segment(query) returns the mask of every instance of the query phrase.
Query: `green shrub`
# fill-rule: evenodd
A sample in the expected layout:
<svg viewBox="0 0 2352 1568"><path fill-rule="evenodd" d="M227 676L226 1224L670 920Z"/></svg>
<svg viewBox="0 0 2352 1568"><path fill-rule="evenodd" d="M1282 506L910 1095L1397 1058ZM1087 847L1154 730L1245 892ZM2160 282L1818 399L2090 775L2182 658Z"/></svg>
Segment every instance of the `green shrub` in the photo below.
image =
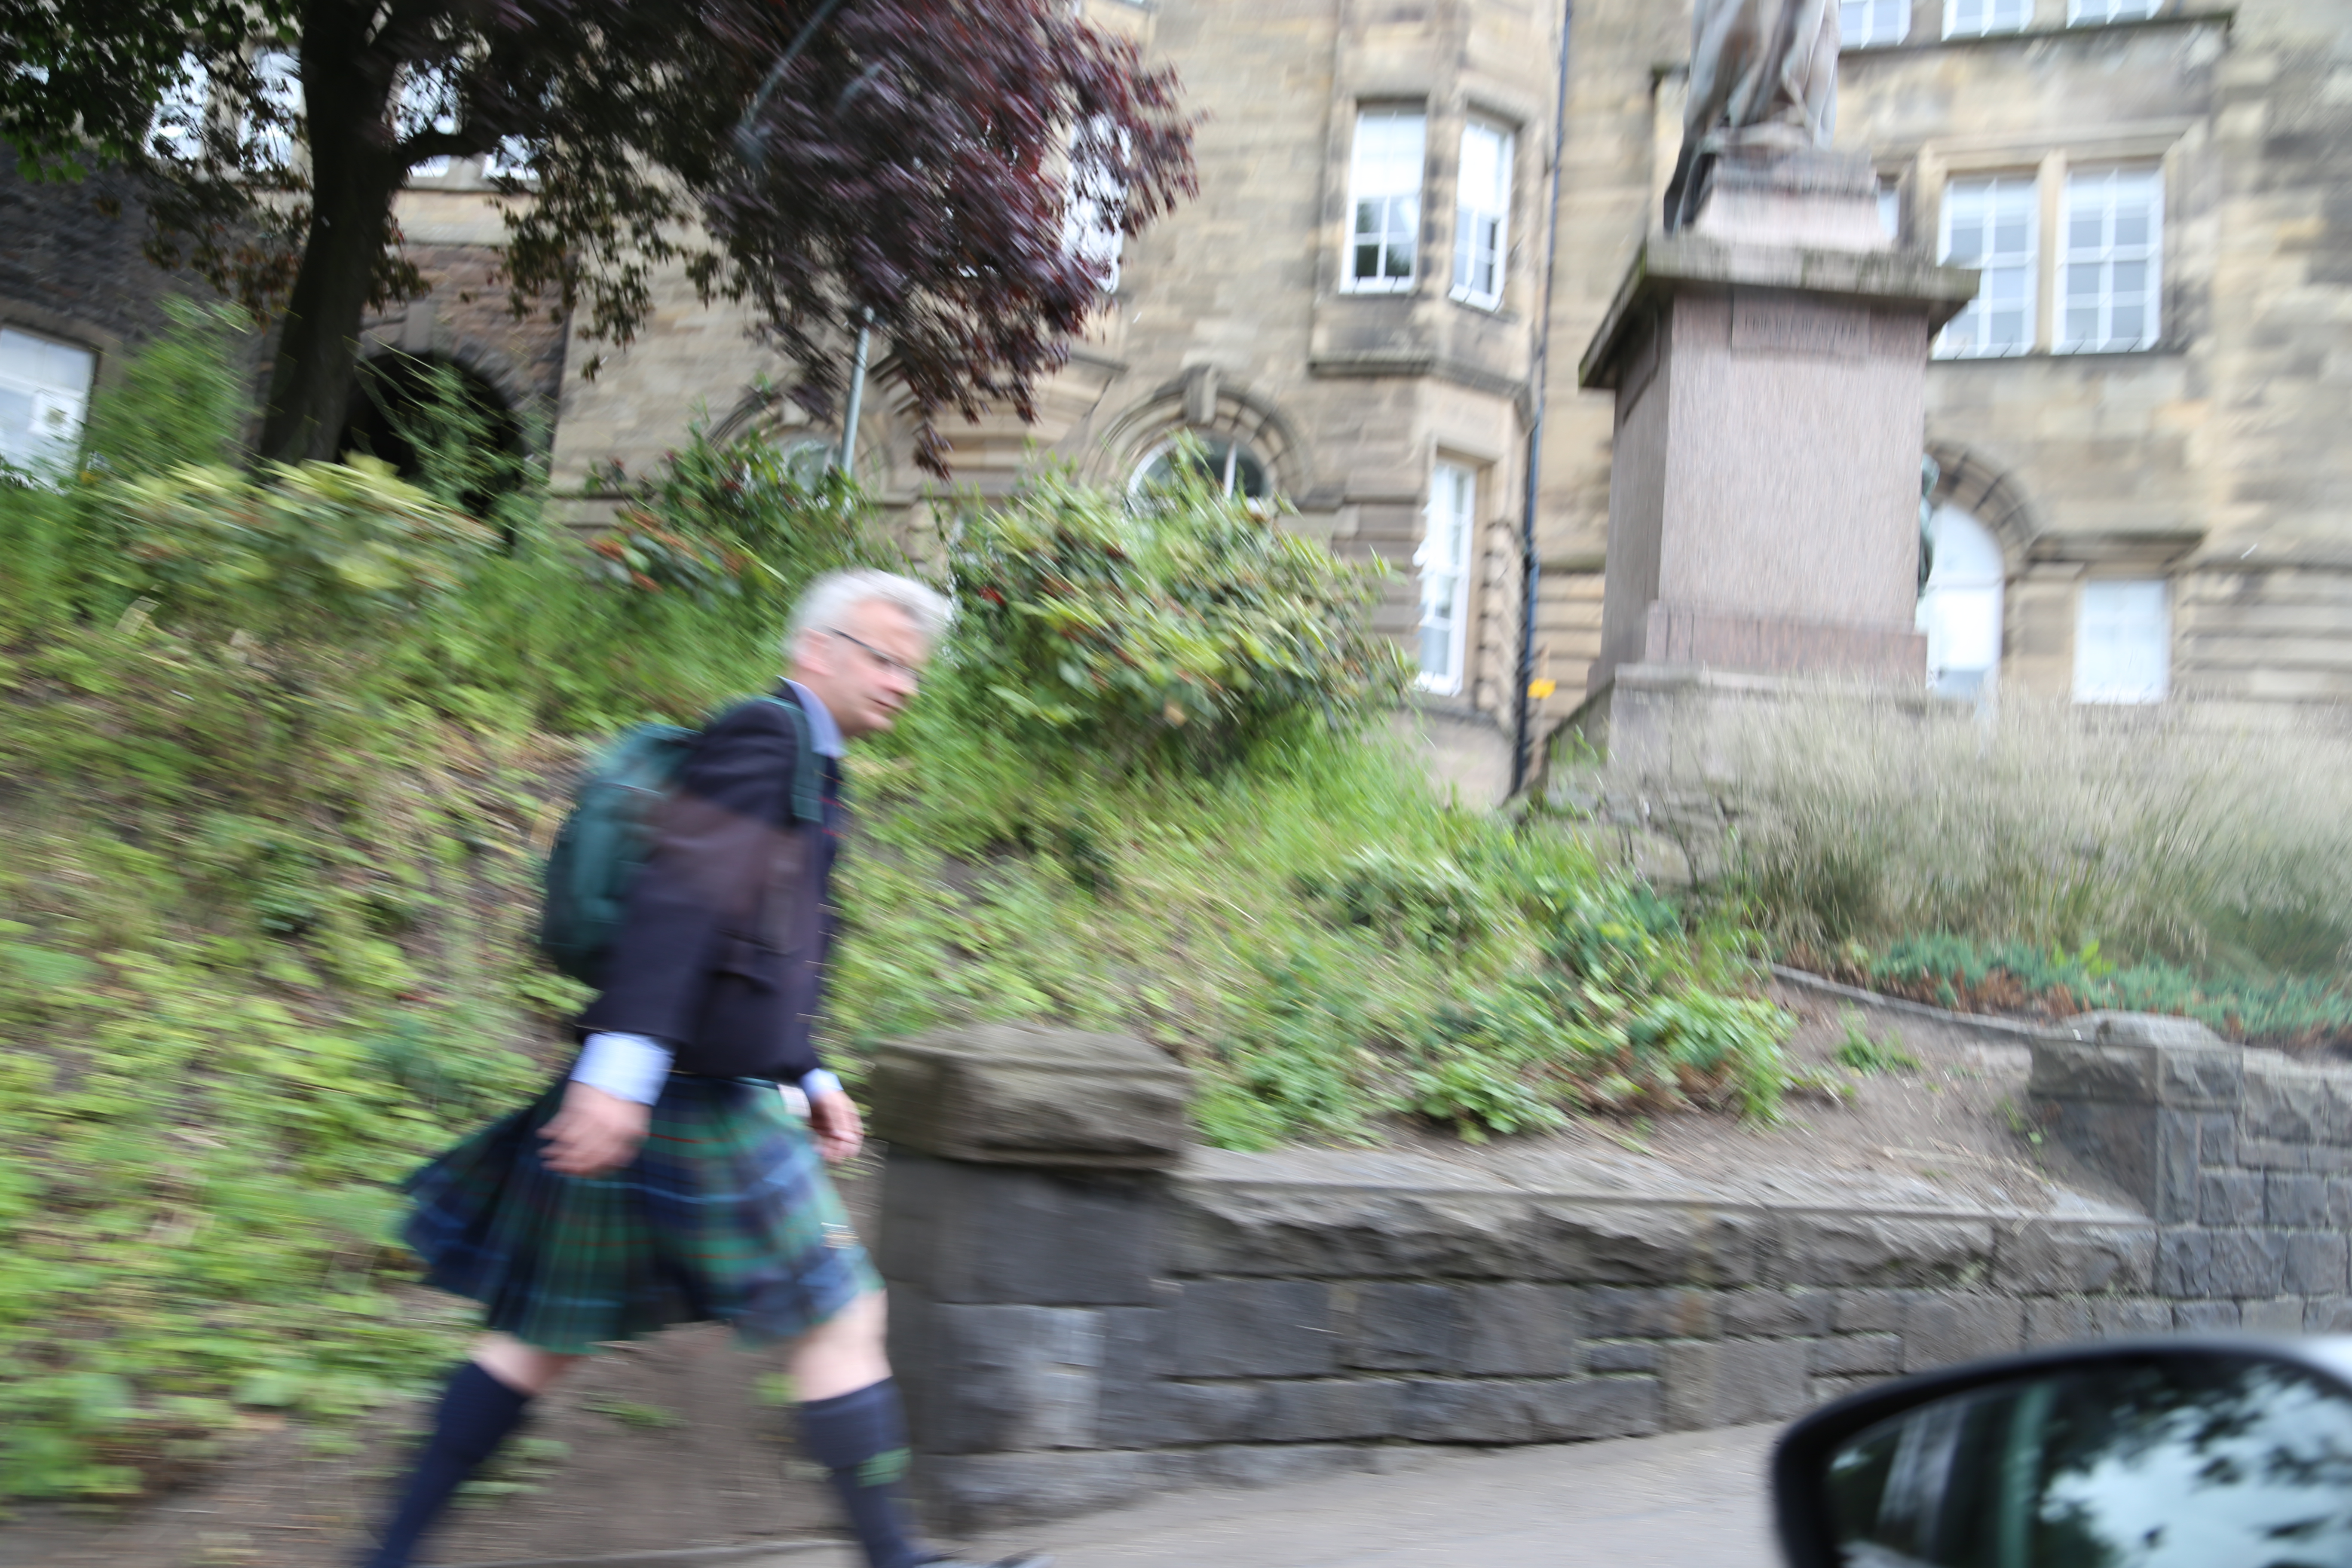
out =
<svg viewBox="0 0 2352 1568"><path fill-rule="evenodd" d="M1119 770L1171 756L1204 768L1230 763L1253 745L1309 721L1349 733L1400 699L1408 676L1402 652L1370 628L1383 569L1348 565L1194 476L1181 480L1144 509L1053 471L1035 478L1003 507L965 517L947 538L947 565L963 616L955 665L1002 713L1004 726L1037 744L1085 747Z"/></svg>
<svg viewBox="0 0 2352 1568"><path fill-rule="evenodd" d="M353 649L382 641L433 601L455 596L469 569L494 542L487 529L394 478L387 466L364 458L352 464L272 465L257 484L225 468L181 468L162 478L126 480L119 491L126 516L127 580L161 622L217 646L243 634L268 649Z"/></svg>

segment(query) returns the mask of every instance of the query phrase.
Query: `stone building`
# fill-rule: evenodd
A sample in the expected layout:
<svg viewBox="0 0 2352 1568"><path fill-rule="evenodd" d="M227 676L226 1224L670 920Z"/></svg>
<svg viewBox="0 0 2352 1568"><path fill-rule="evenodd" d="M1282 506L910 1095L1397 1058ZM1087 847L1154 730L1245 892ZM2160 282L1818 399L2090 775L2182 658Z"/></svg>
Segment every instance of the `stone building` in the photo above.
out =
<svg viewBox="0 0 2352 1568"><path fill-rule="evenodd" d="M1906 245L1985 270L1984 294L1940 339L1927 377L1927 450L1938 463L1935 569L1921 611L1935 684L1956 696L2005 688L2117 703L2182 698L2326 701L2352 692L2352 8L2337 0L1847 0L1838 142L1871 153L1883 177L1883 217ZM1547 415L1533 525L1542 571L1535 643L1547 726L1580 702L1599 643L1612 411L1607 395L1577 390L1577 364L1649 227L1677 148L1689 26L1687 0L1083 0L1089 15L1180 70L1200 125L1201 195L1125 249L1104 316L1043 396L1036 426L1003 420L952 430L958 489L996 494L1043 456L1128 485L1190 430L1237 489L1281 493L1302 529L1399 568L1386 624L1422 658L1425 710L1451 747L1495 761L1515 685L1528 433L1540 391ZM490 282L499 223L470 168L419 178L401 216L437 285L433 297L372 328L372 342L425 351L467 368L507 403L554 410L554 479L577 521L609 516L596 475L656 463L690 422L826 449L840 432L802 423L739 315L667 279L646 332L625 350L570 342L543 317L514 321ZM77 346L102 360L123 331L89 287L79 303L28 283L16 240L0 238L0 443L18 401L58 412ZM858 438L856 468L911 527L940 490L912 465L908 426L892 399L886 342ZM1565 123L1556 110L1565 26Z"/></svg>
<svg viewBox="0 0 2352 1568"><path fill-rule="evenodd" d="M2256 0L2225 10L2166 0L1848 0L1838 140L1877 163L1884 219L1904 244L1987 273L1981 300L1939 338L1928 376L1927 452L1937 463L1935 571L1920 610L1935 685L1961 697L2006 687L2110 703L2186 698L2333 700L2352 688L2352 16L2339 0ZM1598 649L1612 412L1607 396L1576 390L1576 365L1657 209L1679 141L1689 8L1649 0L1163 0L1150 7L1089 0L1089 10L1178 68L1199 110L1202 195L1125 250L1110 310L1048 396L1042 424L957 432L958 482L993 491L1042 451L1122 485L1190 428L1243 487L1280 490L1303 528L1400 569L1387 624L1422 654L1427 709L1465 721L1448 738L1472 750L1499 742L1519 627L1518 535L1547 263L1553 290L1536 534L1543 577L1535 642L1547 725L1575 707ZM696 396L719 423L761 417L746 394L756 367L730 321L679 289L655 331L590 384L567 384L557 472L574 483L597 461L653 457ZM901 508L927 493L886 395L870 405L859 468ZM1560 26L1570 26L1558 211L1546 244Z"/></svg>

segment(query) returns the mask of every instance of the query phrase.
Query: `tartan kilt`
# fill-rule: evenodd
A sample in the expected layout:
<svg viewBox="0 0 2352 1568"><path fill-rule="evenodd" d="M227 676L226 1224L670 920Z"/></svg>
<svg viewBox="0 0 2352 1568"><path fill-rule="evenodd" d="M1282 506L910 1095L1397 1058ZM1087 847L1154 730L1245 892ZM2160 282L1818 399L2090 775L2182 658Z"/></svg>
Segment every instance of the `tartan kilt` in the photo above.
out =
<svg viewBox="0 0 2352 1568"><path fill-rule="evenodd" d="M560 1079L530 1105L478 1131L401 1184L415 1202L402 1237L425 1263L428 1284L482 1303L487 1326L548 1352L572 1354L687 1321L725 1321L753 1345L795 1338L880 1286L805 1127L787 1111L772 1082L671 1075L652 1111L648 1135L630 1165L592 1179L559 1175L541 1163L539 1130L557 1113L568 1084Z"/></svg>

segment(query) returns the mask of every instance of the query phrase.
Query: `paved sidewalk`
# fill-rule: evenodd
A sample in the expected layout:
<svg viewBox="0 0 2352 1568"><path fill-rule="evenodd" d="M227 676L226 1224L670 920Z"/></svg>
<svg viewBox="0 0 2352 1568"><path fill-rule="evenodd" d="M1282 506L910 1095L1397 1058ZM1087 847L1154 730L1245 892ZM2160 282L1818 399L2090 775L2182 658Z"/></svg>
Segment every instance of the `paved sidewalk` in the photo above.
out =
<svg viewBox="0 0 2352 1568"><path fill-rule="evenodd" d="M1764 1473L1775 1426L1752 1427L1431 1458L1384 1474L1358 1473L1259 1490L1182 1490L1135 1506L1002 1534L982 1542L983 1557L1034 1545L1052 1550L1061 1568L1422 1568L1441 1563L1497 1568L1777 1568ZM740 1568L855 1568L847 1552L807 1551L745 1560Z"/></svg>

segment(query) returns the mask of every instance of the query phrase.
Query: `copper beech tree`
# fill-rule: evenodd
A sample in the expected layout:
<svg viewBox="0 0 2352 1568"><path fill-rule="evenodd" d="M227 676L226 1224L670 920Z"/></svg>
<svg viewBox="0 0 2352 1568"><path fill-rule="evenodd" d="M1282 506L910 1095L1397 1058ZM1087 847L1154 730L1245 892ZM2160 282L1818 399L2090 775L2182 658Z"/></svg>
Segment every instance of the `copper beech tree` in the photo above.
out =
<svg viewBox="0 0 2352 1568"><path fill-rule="evenodd" d="M1170 72L1146 69L1133 44L1085 24L1065 0L0 0L0 132L30 175L72 179L92 166L126 166L145 178L152 260L194 270L259 313L282 314L260 455L287 461L335 456L366 310L423 292L402 251L394 200L413 169L436 159L482 157L509 196L503 279L520 312L551 300L601 341L625 343L648 315L655 268L681 264L707 297L748 300L757 328L800 369L799 397L822 412L838 391L843 335L869 311L921 424L919 457L944 470L936 416L1002 402L1029 418L1033 389L1099 302L1113 263L1108 236L1135 233L1192 188L1191 128Z"/></svg>

